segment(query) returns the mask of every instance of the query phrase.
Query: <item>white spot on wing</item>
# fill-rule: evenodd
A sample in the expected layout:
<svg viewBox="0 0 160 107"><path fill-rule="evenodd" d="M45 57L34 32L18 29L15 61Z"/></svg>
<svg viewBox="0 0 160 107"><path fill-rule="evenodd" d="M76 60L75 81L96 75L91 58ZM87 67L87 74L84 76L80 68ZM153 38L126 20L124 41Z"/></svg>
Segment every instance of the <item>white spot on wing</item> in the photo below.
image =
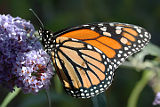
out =
<svg viewBox="0 0 160 107"><path fill-rule="evenodd" d="M82 93L81 92L81 96L84 96L86 94Z"/></svg>
<svg viewBox="0 0 160 107"><path fill-rule="evenodd" d="M122 27L121 26L117 26L116 28L117 30L121 30Z"/></svg>
<svg viewBox="0 0 160 107"><path fill-rule="evenodd" d="M107 84L110 84L110 81L108 81Z"/></svg>
<svg viewBox="0 0 160 107"><path fill-rule="evenodd" d="M109 23L110 26L114 26L114 24L113 23Z"/></svg>
<svg viewBox="0 0 160 107"><path fill-rule="evenodd" d="M99 93L99 91L97 90L94 92Z"/></svg>
<svg viewBox="0 0 160 107"><path fill-rule="evenodd" d="M95 28L96 27L91 27L91 30L94 30Z"/></svg>
<svg viewBox="0 0 160 107"><path fill-rule="evenodd" d="M105 32L107 29L106 27L99 28L101 29L101 30Z"/></svg>
<svg viewBox="0 0 160 107"><path fill-rule="evenodd" d="M104 64L107 65L107 62L105 60Z"/></svg>
<svg viewBox="0 0 160 107"><path fill-rule="evenodd" d="M111 34L108 32L103 32L103 35L110 37L111 37Z"/></svg>
<svg viewBox="0 0 160 107"><path fill-rule="evenodd" d="M122 63L125 59L123 58L121 58Z"/></svg>
<svg viewBox="0 0 160 107"><path fill-rule="evenodd" d="M127 55L125 52L124 54L125 58Z"/></svg>
<svg viewBox="0 0 160 107"><path fill-rule="evenodd" d="M88 50L89 49L92 49L92 46L91 45L87 45Z"/></svg>
<svg viewBox="0 0 160 107"><path fill-rule="evenodd" d="M105 88L108 86L105 84L104 87Z"/></svg>
<svg viewBox="0 0 160 107"><path fill-rule="evenodd" d="M117 54L118 57L121 57L121 54Z"/></svg>
<svg viewBox="0 0 160 107"><path fill-rule="evenodd" d="M138 40L138 43L141 43L141 40Z"/></svg>
<svg viewBox="0 0 160 107"><path fill-rule="evenodd" d="M103 87L102 89L101 87L100 91L104 91Z"/></svg>
<svg viewBox="0 0 160 107"><path fill-rule="evenodd" d="M102 53L98 48L94 47L94 48L97 52Z"/></svg>
<svg viewBox="0 0 160 107"><path fill-rule="evenodd" d="M148 41L146 38L143 40Z"/></svg>
<svg viewBox="0 0 160 107"><path fill-rule="evenodd" d="M118 34L121 34L122 30L119 29L115 31L117 35Z"/></svg>
<svg viewBox="0 0 160 107"><path fill-rule="evenodd" d="M130 50L128 53L129 54L131 54Z"/></svg>
<svg viewBox="0 0 160 107"><path fill-rule="evenodd" d="M111 80L111 76L109 76L108 79Z"/></svg>
<svg viewBox="0 0 160 107"><path fill-rule="evenodd" d="M141 29L137 28L137 32L140 33L141 33Z"/></svg>
<svg viewBox="0 0 160 107"><path fill-rule="evenodd" d="M112 67L113 66L109 65L109 68L112 69Z"/></svg>
<svg viewBox="0 0 160 107"><path fill-rule="evenodd" d="M138 35L142 38L143 38L143 35L142 34Z"/></svg>
<svg viewBox="0 0 160 107"><path fill-rule="evenodd" d="M136 44L133 44L133 47L136 47Z"/></svg>
<svg viewBox="0 0 160 107"><path fill-rule="evenodd" d="M111 76L113 72L111 70L110 72Z"/></svg>
<svg viewBox="0 0 160 107"><path fill-rule="evenodd" d="M124 50L128 50L128 47L124 47Z"/></svg>
<svg viewBox="0 0 160 107"><path fill-rule="evenodd" d="M81 89L79 90L82 92L85 90Z"/></svg>
<svg viewBox="0 0 160 107"><path fill-rule="evenodd" d="M120 50L119 53L123 53L124 52Z"/></svg>
<svg viewBox="0 0 160 107"><path fill-rule="evenodd" d="M73 41L79 41L79 40L72 38Z"/></svg>
<svg viewBox="0 0 160 107"><path fill-rule="evenodd" d="M97 25L102 26L103 26L103 23L100 23Z"/></svg>
<svg viewBox="0 0 160 107"><path fill-rule="evenodd" d="M117 61L117 64L120 64L120 61Z"/></svg>
<svg viewBox="0 0 160 107"><path fill-rule="evenodd" d="M85 27L90 25L83 25L81 26L85 26Z"/></svg>
<svg viewBox="0 0 160 107"><path fill-rule="evenodd" d="M102 55L103 59L105 59L105 55L104 54Z"/></svg>

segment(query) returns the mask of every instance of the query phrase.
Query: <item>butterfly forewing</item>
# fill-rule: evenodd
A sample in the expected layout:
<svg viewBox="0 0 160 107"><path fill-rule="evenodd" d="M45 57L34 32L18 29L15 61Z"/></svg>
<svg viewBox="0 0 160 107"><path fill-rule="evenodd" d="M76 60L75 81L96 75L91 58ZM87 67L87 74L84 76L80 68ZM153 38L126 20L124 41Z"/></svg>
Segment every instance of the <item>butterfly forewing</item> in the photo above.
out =
<svg viewBox="0 0 160 107"><path fill-rule="evenodd" d="M134 25L114 22L112 23L104 23L88 24L70 28L57 33L52 34L48 31L41 33L44 35L49 35L45 37L44 47L50 51L52 55L52 58L58 74L61 80L66 91L74 97L87 98L91 97L103 92L111 85L113 78L115 69L129 56L136 52L141 50L149 41L151 37L149 33L143 28Z"/></svg>

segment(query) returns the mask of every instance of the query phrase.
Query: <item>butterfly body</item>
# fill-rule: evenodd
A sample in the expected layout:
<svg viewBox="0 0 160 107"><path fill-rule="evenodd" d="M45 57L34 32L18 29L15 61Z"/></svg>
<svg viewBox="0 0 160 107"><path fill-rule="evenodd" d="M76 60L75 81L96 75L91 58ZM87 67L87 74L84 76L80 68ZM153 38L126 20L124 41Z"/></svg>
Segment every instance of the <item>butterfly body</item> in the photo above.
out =
<svg viewBox="0 0 160 107"><path fill-rule="evenodd" d="M105 91L112 83L115 69L123 62L124 62L127 57L141 50L149 41L151 37L149 33L145 29L134 25L115 22L109 23L102 23L88 24L70 28L61 31L56 33L52 33L46 30L40 30L40 35L42 35L42 43L47 52L51 53L52 59L58 75L63 84L64 88L65 88L66 92L74 97L83 98L87 98L92 97L96 95Z"/></svg>

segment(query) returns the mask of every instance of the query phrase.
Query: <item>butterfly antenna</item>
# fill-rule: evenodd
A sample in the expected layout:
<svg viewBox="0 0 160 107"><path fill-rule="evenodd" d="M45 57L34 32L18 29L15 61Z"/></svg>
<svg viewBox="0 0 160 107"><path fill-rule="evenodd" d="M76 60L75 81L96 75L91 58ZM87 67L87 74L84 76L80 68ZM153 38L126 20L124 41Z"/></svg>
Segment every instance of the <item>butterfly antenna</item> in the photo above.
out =
<svg viewBox="0 0 160 107"><path fill-rule="evenodd" d="M35 16L38 20L44 30L44 26L42 22L36 13L31 9L29 9Z"/></svg>

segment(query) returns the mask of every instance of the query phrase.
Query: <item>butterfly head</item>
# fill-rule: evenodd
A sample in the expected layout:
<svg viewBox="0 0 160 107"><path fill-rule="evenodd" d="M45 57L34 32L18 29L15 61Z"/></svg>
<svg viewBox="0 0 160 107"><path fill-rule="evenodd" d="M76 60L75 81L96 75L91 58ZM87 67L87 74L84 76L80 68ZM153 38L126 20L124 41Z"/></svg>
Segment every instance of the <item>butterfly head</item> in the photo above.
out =
<svg viewBox="0 0 160 107"><path fill-rule="evenodd" d="M42 44L47 52L50 50L50 46L53 40L54 39L53 34L51 31L43 29L44 28L40 28L38 31L39 34L42 39Z"/></svg>

